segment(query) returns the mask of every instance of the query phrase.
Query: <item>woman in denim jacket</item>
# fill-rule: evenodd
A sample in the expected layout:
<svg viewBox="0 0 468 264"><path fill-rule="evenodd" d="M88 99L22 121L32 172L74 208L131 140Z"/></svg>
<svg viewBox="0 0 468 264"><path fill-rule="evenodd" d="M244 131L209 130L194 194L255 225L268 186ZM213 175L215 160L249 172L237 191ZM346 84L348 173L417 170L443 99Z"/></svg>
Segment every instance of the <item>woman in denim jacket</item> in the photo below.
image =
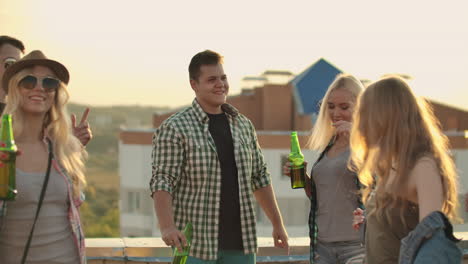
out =
<svg viewBox="0 0 468 264"><path fill-rule="evenodd" d="M403 79L392 75L370 85L361 96L354 118L354 122L351 134L351 161L356 167L361 182L364 186L363 196L366 206L366 263L397 263L402 239L415 229L419 222L434 211L441 211L451 219L456 219L456 209L458 205L455 165L448 151L448 140L439 127L431 109L424 100L417 98Z"/></svg>

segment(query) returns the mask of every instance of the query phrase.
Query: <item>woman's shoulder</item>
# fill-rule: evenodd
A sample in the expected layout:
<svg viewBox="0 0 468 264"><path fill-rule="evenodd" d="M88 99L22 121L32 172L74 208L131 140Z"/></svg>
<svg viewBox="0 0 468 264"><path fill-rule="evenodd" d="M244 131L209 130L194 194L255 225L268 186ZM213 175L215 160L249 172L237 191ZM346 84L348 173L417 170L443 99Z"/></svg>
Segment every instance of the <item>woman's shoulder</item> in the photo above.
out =
<svg viewBox="0 0 468 264"><path fill-rule="evenodd" d="M422 173L433 172L437 172L439 171L437 163L434 157L430 155L425 155L421 157L415 162L415 165L411 173L413 175L417 175Z"/></svg>
<svg viewBox="0 0 468 264"><path fill-rule="evenodd" d="M440 181L440 171L436 160L433 156L429 155L424 155L416 161L414 166L409 175L409 180L410 184L414 187L421 184L424 185L429 184L433 184Z"/></svg>

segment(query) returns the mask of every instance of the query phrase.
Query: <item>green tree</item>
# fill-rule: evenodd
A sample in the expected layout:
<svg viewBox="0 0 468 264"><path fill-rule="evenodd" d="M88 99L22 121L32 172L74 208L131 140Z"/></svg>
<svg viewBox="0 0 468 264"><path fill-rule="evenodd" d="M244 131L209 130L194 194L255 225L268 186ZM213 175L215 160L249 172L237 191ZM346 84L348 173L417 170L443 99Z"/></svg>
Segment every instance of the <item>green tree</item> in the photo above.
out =
<svg viewBox="0 0 468 264"><path fill-rule="evenodd" d="M86 237L119 237L119 210L118 206L119 196L118 153L118 138L119 132L122 127L152 127L152 117L155 112L168 110L166 108L146 106L116 106L96 107L70 103L68 106L68 112L77 115L77 120L80 120L85 108L89 106L91 110L88 118L93 134L93 138L89 143L86 148L89 154L88 160L86 164L88 185L85 190L86 194L86 200L80 209L82 222Z"/></svg>
<svg viewBox="0 0 468 264"><path fill-rule="evenodd" d="M101 188L92 185L87 187L87 191L85 192L86 200L81 207L81 215L86 238L87 237L120 237L119 226L119 219L118 196L117 190Z"/></svg>

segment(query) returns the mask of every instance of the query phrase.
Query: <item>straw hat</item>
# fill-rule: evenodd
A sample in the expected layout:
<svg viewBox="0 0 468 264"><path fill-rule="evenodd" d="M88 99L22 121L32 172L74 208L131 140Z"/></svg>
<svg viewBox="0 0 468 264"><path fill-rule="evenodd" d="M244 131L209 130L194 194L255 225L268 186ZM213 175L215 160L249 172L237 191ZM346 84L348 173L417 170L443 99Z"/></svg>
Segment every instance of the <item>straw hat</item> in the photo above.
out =
<svg viewBox="0 0 468 264"><path fill-rule="evenodd" d="M40 50L34 50L15 63L10 66L5 70L2 82L2 86L6 93L8 93L8 84L13 75L14 75L25 68L32 67L38 65L44 66L49 68L55 73L56 77L64 83L68 84L70 76L68 71L64 65L56 61L48 59Z"/></svg>

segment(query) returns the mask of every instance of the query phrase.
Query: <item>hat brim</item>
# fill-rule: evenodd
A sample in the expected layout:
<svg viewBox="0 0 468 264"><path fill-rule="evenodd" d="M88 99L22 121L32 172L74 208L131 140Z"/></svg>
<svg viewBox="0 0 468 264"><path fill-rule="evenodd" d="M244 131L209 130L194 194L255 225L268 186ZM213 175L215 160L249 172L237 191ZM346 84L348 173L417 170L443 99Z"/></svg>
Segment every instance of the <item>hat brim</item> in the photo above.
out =
<svg viewBox="0 0 468 264"><path fill-rule="evenodd" d="M26 68L41 65L39 66L44 66L50 69L55 73L56 77L64 83L68 84L70 76L68 71L64 65L56 61L48 59L30 59L22 61L22 60L18 61L10 66L5 70L4 75L2 81L2 86L7 95L9 89L8 85L11 78L20 71Z"/></svg>

